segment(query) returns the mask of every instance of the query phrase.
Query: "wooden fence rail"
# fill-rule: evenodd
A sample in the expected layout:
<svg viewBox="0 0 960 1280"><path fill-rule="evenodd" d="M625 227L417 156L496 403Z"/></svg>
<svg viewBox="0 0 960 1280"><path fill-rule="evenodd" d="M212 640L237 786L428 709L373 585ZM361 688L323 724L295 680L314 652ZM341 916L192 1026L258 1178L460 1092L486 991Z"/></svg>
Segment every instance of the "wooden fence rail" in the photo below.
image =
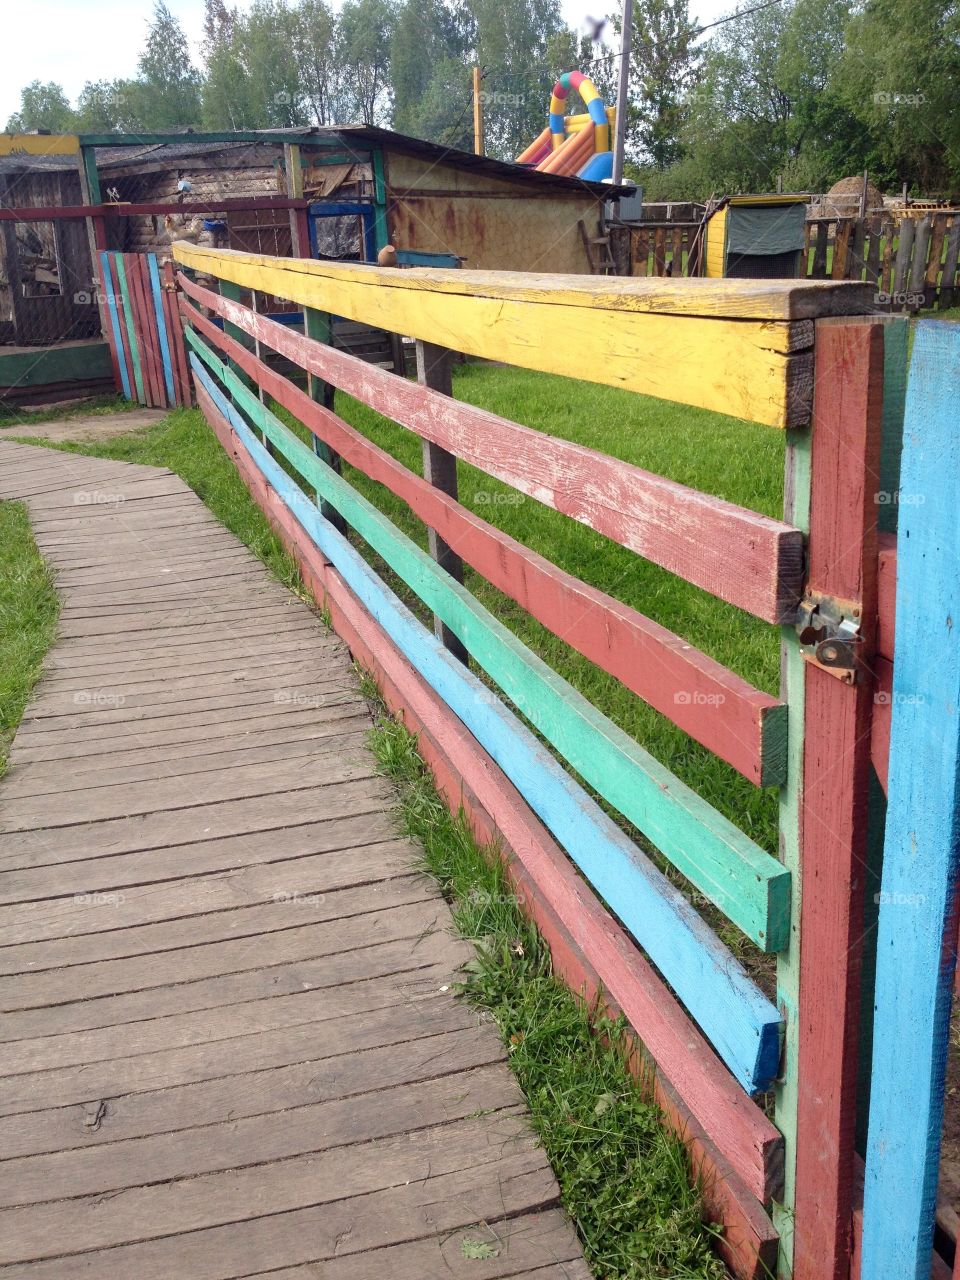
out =
<svg viewBox="0 0 960 1280"><path fill-rule="evenodd" d="M707 1208L726 1227L719 1250L737 1276L846 1280L850 1266L856 1160L854 1129L863 923L856 886L863 849L874 700L870 651L878 614L876 473L880 465L884 386L903 376L883 323L862 318L871 289L840 282L598 280L434 270L404 271L285 260L177 244L182 317L199 406L359 661L373 673L387 702L419 733L421 750L453 808L463 806L479 836L502 843L511 880L550 945L556 969L576 989L625 1015L656 1072L655 1095L703 1175ZM772 520L451 398L444 346L557 372L555 332L574 323L585 336L561 372L733 413L788 431L785 519ZM770 698L645 616L557 567L468 509L457 497L456 460L462 460L736 606L783 627L783 697ZM553 632L759 786L781 786L781 854L773 858L633 741L495 618L462 583L466 563ZM328 311L417 338L419 383L409 382L257 313L244 298L259 289L304 306L307 334L329 335ZM645 850L651 845L756 946L777 956L777 1000L763 992ZM418 475L335 414L334 387L391 419L421 440L428 465ZM431 531L428 551L411 541L341 473L341 460L392 491ZM369 546L433 616L433 628L409 610L346 536ZM268 350L307 374L306 392L270 366ZM776 1125L750 1097L775 1087ZM307 427L308 446L273 411L274 402ZM191 277L191 269L222 282L219 294ZM631 838L606 810L614 809L644 841Z"/></svg>

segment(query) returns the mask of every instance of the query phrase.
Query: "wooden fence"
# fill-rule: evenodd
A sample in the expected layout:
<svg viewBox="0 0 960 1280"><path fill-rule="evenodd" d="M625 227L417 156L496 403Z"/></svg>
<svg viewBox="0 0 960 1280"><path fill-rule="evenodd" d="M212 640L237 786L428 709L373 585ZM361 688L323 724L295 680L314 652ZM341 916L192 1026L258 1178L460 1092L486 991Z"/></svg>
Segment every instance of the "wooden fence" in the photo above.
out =
<svg viewBox="0 0 960 1280"><path fill-rule="evenodd" d="M904 322L864 318L871 291L862 285L755 281L623 281L441 270L399 271L217 251L176 244L187 347L201 409L352 651L411 729L451 808L463 808L480 838L501 843L509 876L550 946L555 969L577 992L626 1017L656 1069L653 1090L667 1120L686 1140L710 1216L725 1228L717 1247L737 1277L848 1280L857 1214L856 1078L862 1054L860 983L867 921L863 885L871 763L889 758L889 720L874 727L880 489L896 486L902 402L907 343ZM532 369L572 375L786 429L785 516L777 521L451 398L450 348ZM782 697L770 697L641 613L565 572L459 502L456 461L462 460L752 615L782 627ZM463 584L464 561L576 650L757 785L780 787L780 857L772 857L633 741L485 609ZM243 302L245 290L264 290L304 306L307 335L329 336L330 312L416 338L419 382L408 382L257 313ZM777 956L776 998L764 993L692 905L599 803L614 808L761 951ZM420 437L424 474L413 472L334 414L332 389L343 391ZM429 553L408 538L340 473L340 458L400 497L429 530ZM433 614L432 630L414 615L345 536L348 528L368 545ZM309 376L303 391L260 357L275 351ZM268 408L271 398L310 429L311 449ZM774 1090L774 1121L752 1098ZM221 293L200 285L191 272L220 279ZM557 344L556 333L574 331L577 344ZM880 628L892 654L892 619Z"/></svg>
<svg viewBox="0 0 960 1280"><path fill-rule="evenodd" d="M847 280L868 283L872 288L871 311L912 312L936 307L941 310L960 304L960 214L940 211L915 220L887 214L845 218L832 217L807 220L800 276L812 280ZM620 273L636 276L673 277L700 276L702 269L703 225L691 221L612 229L613 249Z"/></svg>
<svg viewBox="0 0 960 1280"><path fill-rule="evenodd" d="M99 256L101 299L110 319L106 331L116 386L126 398L150 407L171 408L192 404L191 382L177 306L172 262L161 268L156 255L102 251Z"/></svg>

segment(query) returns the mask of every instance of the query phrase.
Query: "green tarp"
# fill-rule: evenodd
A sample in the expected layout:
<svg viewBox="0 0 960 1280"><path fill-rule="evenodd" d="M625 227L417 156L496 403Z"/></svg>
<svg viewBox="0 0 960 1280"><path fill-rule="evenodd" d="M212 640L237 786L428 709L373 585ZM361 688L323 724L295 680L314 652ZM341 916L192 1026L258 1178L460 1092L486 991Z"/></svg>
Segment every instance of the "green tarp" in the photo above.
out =
<svg viewBox="0 0 960 1280"><path fill-rule="evenodd" d="M730 205L727 211L727 253L733 255L772 255L803 249L806 211L805 203L764 206L763 207Z"/></svg>

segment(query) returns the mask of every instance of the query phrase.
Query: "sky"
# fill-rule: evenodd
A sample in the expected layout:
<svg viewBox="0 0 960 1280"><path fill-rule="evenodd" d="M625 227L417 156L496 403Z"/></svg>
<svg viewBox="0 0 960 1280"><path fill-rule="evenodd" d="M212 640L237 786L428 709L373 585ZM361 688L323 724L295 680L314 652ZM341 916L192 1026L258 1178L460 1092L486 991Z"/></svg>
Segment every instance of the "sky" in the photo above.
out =
<svg viewBox="0 0 960 1280"><path fill-rule="evenodd" d="M29 3L5 5L4 30L8 72L0 79L0 129L19 104L19 88L35 79L59 82L73 102L86 81L132 77L153 4L151 0L33 0ZM203 0L167 0L168 7L177 16L195 47L199 45L202 28ZM578 30L589 12L602 13L611 6L607 0L561 0L565 20ZM708 23L733 7L732 0L690 0L691 18ZM248 9L253 0L231 0L242 9Z"/></svg>

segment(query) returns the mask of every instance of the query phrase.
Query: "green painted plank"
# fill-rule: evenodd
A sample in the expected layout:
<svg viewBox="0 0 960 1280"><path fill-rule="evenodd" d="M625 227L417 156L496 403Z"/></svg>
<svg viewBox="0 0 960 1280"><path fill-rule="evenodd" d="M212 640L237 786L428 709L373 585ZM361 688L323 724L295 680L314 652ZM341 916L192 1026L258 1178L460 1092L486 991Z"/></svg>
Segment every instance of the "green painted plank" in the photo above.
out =
<svg viewBox="0 0 960 1280"><path fill-rule="evenodd" d="M775 1087L775 1121L785 1140L784 1201L774 1204L772 1217L780 1237L780 1275L789 1276L792 1270L798 1099L797 1050L799 1042L799 1006L801 894L800 819L803 795L805 704L805 671L795 627L782 627L781 664L781 697L787 707L787 775L779 797L779 820L781 860L791 875L790 933L787 947L777 956L777 1005L784 1021L786 1050L782 1073ZM810 495L810 435L808 429L788 429L786 444L787 481L785 491L784 518L807 535L809 531Z"/></svg>
<svg viewBox="0 0 960 1280"><path fill-rule="evenodd" d="M372 163L374 179L374 195L375 201L374 230L375 246L378 253L389 241L389 232L386 213L387 197L382 148L372 148Z"/></svg>
<svg viewBox="0 0 960 1280"><path fill-rule="evenodd" d="M113 253L113 264L116 270L123 302L124 318L133 370L138 402L142 405L146 405L146 399L138 341L133 322L133 312L122 252Z"/></svg>
<svg viewBox="0 0 960 1280"><path fill-rule="evenodd" d="M878 529L882 532L896 532L899 507L900 471L907 378L910 321L905 317L897 316L888 318L884 324L884 393L879 484L876 499L878 506Z"/></svg>
<svg viewBox="0 0 960 1280"><path fill-rule="evenodd" d="M8 390L66 382L85 381L101 378L109 379L113 378L108 343L91 341L68 346L40 347L26 351L9 351L0 346L0 395Z"/></svg>
<svg viewBox="0 0 960 1280"><path fill-rule="evenodd" d="M308 480L452 631L510 699L595 790L639 828L694 885L760 947L773 951L786 944L789 931L790 873L612 723L502 625L459 584L279 422L191 329L187 331L190 344L284 457Z"/></svg>

